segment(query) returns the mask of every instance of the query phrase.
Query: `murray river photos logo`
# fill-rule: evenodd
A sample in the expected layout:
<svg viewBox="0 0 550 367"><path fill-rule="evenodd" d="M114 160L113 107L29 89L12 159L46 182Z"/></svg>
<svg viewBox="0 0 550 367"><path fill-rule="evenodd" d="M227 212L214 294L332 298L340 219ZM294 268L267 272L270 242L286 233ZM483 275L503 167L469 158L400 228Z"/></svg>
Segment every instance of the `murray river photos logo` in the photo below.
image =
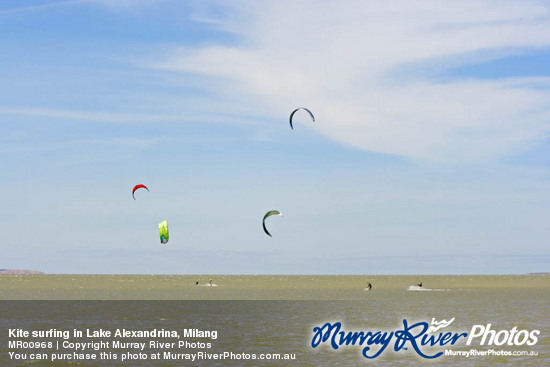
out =
<svg viewBox="0 0 550 367"><path fill-rule="evenodd" d="M326 323L322 326L313 327L313 336L311 342L311 347L316 348L322 344L326 344L336 350L342 347L358 346L362 348L361 353L364 358L373 359L379 356L392 345L395 352L412 349L421 357L429 359L437 358L444 354L445 349L434 351L434 348L452 346L459 342L464 342L468 346L478 342L477 345L500 346L506 345L510 346L535 345L538 341L539 330L518 330L516 326L509 330L493 330L491 324L481 325L473 325L469 333L465 332L452 332L443 330L451 325L455 319L437 321L433 318L430 325L426 322L419 322L412 324L403 318L403 329L391 331L344 331L341 322Z"/></svg>

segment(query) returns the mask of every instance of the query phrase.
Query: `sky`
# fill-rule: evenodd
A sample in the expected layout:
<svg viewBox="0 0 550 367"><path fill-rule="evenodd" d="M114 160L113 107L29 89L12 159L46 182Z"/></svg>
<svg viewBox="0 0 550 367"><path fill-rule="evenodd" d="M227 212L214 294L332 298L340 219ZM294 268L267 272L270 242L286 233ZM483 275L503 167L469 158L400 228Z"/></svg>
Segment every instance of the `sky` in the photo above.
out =
<svg viewBox="0 0 550 367"><path fill-rule="evenodd" d="M118 1L96 0L30 1L0 2L0 268L38 270L46 273L153 274L518 274L550 271L550 1L307 1L202 1L150 0ZM167 219L171 241L161 246L157 224ZM268 218L269 238L262 230L262 215L275 208L285 216ZM308 107L316 117L314 123L303 110L296 113L291 130L288 116L297 107ZM147 184L149 191L139 190L134 201L130 191L135 184Z"/></svg>

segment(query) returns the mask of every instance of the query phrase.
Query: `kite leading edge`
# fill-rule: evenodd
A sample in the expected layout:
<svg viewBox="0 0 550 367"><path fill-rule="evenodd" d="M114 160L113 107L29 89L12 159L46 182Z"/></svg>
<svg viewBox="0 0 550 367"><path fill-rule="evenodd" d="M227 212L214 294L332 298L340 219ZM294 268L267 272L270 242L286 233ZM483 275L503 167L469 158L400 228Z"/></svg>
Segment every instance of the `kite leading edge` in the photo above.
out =
<svg viewBox="0 0 550 367"><path fill-rule="evenodd" d="M315 122L315 118L311 111L308 109L304 107L300 107L296 109L290 114L289 120L291 128L292 130L293 128L293 122L292 122L294 114L301 109L306 111L310 116L313 122Z"/></svg>
<svg viewBox="0 0 550 367"><path fill-rule="evenodd" d="M141 188L145 188L148 192L149 190L146 186L142 184L139 184L135 186L132 191L132 195L134 199L135 200L136 200L134 195L135 191Z"/></svg>

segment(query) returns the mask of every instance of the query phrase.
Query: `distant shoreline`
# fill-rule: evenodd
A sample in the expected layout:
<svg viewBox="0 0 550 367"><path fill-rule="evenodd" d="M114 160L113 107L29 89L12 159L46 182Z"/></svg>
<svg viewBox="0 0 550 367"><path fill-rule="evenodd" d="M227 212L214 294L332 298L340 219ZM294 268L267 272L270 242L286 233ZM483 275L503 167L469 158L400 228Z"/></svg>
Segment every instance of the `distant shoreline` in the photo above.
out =
<svg viewBox="0 0 550 367"><path fill-rule="evenodd" d="M216 276L225 276L229 275L240 276L251 276L255 275L262 276L479 276L484 275L488 276L503 275L501 276L510 275L550 275L550 272L529 272L531 273L515 274L377 274L379 275L371 274L297 274L216 274ZM205 274L145 274L123 273L93 273L95 274L87 273L53 273L49 275L126 275L157 275L164 276L171 275L194 276L205 276ZM0 275L5 274L46 274L46 273L34 270L12 269L0 269Z"/></svg>
<svg viewBox="0 0 550 367"><path fill-rule="evenodd" d="M44 274L43 272L32 270L11 269L0 269L0 274Z"/></svg>

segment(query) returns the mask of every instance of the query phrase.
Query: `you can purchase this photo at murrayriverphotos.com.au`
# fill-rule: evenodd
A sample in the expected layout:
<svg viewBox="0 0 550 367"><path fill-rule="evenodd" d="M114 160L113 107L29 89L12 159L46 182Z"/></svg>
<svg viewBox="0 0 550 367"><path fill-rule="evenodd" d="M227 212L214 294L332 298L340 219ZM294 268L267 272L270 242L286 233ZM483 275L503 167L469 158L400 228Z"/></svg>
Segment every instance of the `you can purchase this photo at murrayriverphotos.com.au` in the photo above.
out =
<svg viewBox="0 0 550 367"><path fill-rule="evenodd" d="M0 366L424 366L550 366L550 42L550 1L366 1L74 0L8 0L0 3L0 360Z"/></svg>

